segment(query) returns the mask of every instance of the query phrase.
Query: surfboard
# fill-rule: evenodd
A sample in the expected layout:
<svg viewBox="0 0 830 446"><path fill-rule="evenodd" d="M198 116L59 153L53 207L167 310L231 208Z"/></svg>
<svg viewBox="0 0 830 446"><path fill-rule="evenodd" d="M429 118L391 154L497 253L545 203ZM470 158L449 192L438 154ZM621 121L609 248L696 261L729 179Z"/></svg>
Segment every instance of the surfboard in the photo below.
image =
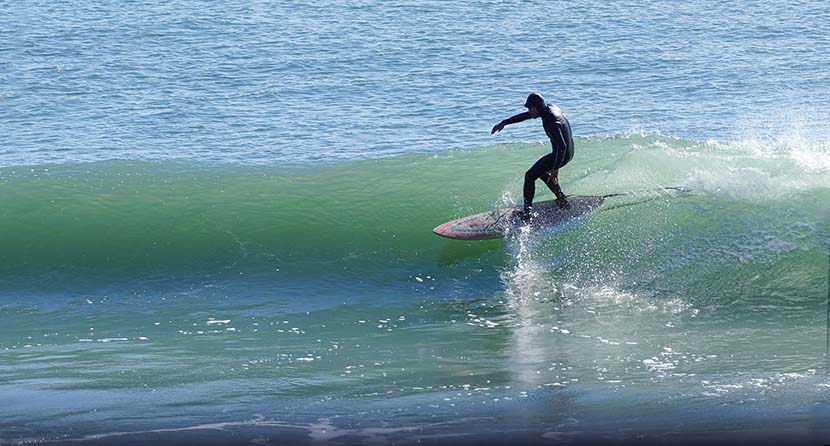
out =
<svg viewBox="0 0 830 446"><path fill-rule="evenodd" d="M517 215L518 208L502 208L491 211L459 218L442 224L433 229L434 234L453 239L468 240L481 240L503 238L520 227L521 223ZM569 209L562 209L552 200L534 203L534 212L538 214L530 221L530 226L533 230L550 227L584 216L603 203L605 196L569 196L568 200L571 205Z"/></svg>

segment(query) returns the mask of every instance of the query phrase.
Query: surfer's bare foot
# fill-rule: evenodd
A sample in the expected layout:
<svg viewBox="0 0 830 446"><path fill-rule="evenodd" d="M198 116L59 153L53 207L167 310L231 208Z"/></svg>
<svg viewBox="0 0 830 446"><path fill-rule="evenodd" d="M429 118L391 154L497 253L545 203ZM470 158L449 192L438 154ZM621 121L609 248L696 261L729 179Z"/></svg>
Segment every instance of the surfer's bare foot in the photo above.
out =
<svg viewBox="0 0 830 446"><path fill-rule="evenodd" d="M557 198L555 202L562 209L570 209L571 207L570 203L568 202L566 198L562 197L561 198Z"/></svg>

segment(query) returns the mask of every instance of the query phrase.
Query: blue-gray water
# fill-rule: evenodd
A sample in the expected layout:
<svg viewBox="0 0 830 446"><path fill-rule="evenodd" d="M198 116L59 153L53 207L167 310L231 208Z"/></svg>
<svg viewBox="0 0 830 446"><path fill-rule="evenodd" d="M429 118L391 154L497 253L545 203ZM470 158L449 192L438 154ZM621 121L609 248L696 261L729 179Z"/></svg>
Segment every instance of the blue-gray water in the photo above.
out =
<svg viewBox="0 0 830 446"><path fill-rule="evenodd" d="M826 357L830 215L830 6L825 2L547 2L240 2L79 2L0 2L0 374L0 444L173 444L178 442L276 444L685 443L830 443L830 387ZM684 186L689 194L639 193L611 200L589 217L568 227L491 242L453 242L430 233L442 221L518 202L523 171L549 149L538 120L512 126L492 137L491 125L517 112L530 91L539 91L569 114L576 136L576 155L559 177L567 194L651 191L660 186Z"/></svg>

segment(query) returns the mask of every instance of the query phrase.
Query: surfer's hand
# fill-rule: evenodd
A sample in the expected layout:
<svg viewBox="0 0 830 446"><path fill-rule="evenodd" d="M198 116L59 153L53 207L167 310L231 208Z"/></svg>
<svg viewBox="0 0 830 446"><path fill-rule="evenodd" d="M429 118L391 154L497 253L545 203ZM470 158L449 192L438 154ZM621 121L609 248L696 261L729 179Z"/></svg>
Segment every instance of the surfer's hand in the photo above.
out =
<svg viewBox="0 0 830 446"><path fill-rule="evenodd" d="M564 198L559 198L557 199L556 200L556 204L562 209L570 209L570 203Z"/></svg>
<svg viewBox="0 0 830 446"><path fill-rule="evenodd" d="M503 122L499 122L492 128L491 133L492 134L499 132L505 127L505 124Z"/></svg>

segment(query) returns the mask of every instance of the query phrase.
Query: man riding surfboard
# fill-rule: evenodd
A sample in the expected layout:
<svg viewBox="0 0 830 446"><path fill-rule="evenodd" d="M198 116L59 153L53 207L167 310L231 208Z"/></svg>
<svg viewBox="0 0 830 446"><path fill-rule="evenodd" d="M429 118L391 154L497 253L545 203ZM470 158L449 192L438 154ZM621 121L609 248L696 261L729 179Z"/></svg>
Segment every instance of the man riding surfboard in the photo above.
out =
<svg viewBox="0 0 830 446"><path fill-rule="evenodd" d="M524 203L521 219L527 223L533 216L532 205L535 192L535 181L540 178L556 196L556 202L560 208L570 208L569 204L559 185L558 176L559 169L567 164L573 158L574 146L570 124L564 113L555 104L548 104L539 93L530 93L524 105L529 111L515 115L496 124L491 131L491 135L499 132L507 125L524 121L531 118L542 118L543 127L552 145L552 152L540 158L525 174L523 191Z"/></svg>

